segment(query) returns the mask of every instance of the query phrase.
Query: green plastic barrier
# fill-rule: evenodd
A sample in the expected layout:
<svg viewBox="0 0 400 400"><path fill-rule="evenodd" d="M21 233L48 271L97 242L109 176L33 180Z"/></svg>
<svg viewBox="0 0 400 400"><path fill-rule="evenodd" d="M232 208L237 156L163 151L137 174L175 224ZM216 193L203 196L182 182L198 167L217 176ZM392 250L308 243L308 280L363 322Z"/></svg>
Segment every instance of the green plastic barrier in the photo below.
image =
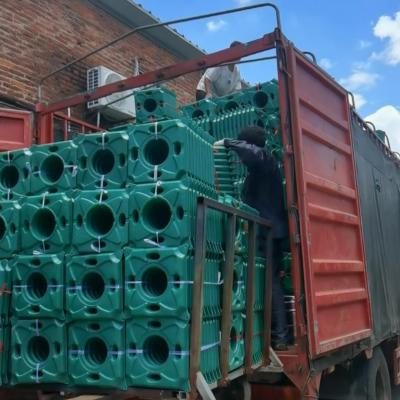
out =
<svg viewBox="0 0 400 400"><path fill-rule="evenodd" d="M2 200L0 206L0 258L9 257L16 253L20 250L20 219L21 207L18 202L12 201Z"/></svg>
<svg viewBox="0 0 400 400"><path fill-rule="evenodd" d="M144 123L164 119L177 118L179 114L177 109L176 94L164 87L147 89L141 91L135 92L136 122L139 123Z"/></svg>
<svg viewBox="0 0 400 400"><path fill-rule="evenodd" d="M171 389L189 391L189 363L190 325L184 321L165 318L164 319L137 318L127 322L127 354L126 358L127 376L127 385L134 387L138 386ZM201 356L201 371L209 383L214 382L220 377L219 364L219 321L215 319L203 321Z"/></svg>
<svg viewBox="0 0 400 400"><path fill-rule="evenodd" d="M12 291L11 284L11 268L9 260L3 258L0 262L0 323L2 319L3 320L8 321L9 312L11 295Z"/></svg>
<svg viewBox="0 0 400 400"><path fill-rule="evenodd" d="M47 191L52 192L64 192L76 187L77 164L76 153L77 147L75 143L71 141L67 141L44 145L38 145L32 146L31 150L32 154L31 159L31 176L30 192L33 194L39 194Z"/></svg>
<svg viewBox="0 0 400 400"><path fill-rule="evenodd" d="M21 216L21 249L26 253L56 253L62 251L69 246L71 238L72 224L72 200L65 194L50 194L44 193L43 195L27 197L22 205Z"/></svg>
<svg viewBox="0 0 400 400"><path fill-rule="evenodd" d="M66 264L66 307L69 317L73 319L114 318L116 319L121 317L123 310L123 282L122 251L117 251L113 253L68 257Z"/></svg>
<svg viewBox="0 0 400 400"><path fill-rule="evenodd" d="M197 200L199 196L206 196L204 192L198 191L187 186L185 182L180 181L164 182L160 181L154 184L136 185L131 192L129 202L130 218L129 235L130 243L137 247L178 246L186 243L194 237L195 221L197 206ZM221 243L223 236L222 214L212 210L208 214L207 241L215 243Z"/></svg>
<svg viewBox="0 0 400 400"><path fill-rule="evenodd" d="M256 257L255 262L255 287L254 310L256 311L260 311L264 309L265 301L265 279L266 279L265 275L266 271L265 264L265 259L261 257ZM245 259L245 284L247 287L247 259Z"/></svg>
<svg viewBox="0 0 400 400"><path fill-rule="evenodd" d="M211 319L204 319L202 326L201 352L200 361L200 368L206 381L210 384L217 382L221 379L221 372L219 363L220 351L220 320L213 318Z"/></svg>
<svg viewBox="0 0 400 400"><path fill-rule="evenodd" d="M244 362L244 320L243 316L241 312L236 312L232 314L232 325L230 333L229 361L229 371L232 371L242 366Z"/></svg>
<svg viewBox="0 0 400 400"><path fill-rule="evenodd" d="M128 196L125 190L99 190L95 191L80 191L74 202L73 217L74 222L73 226L72 245L74 253L104 253L118 250L127 243L128 235Z"/></svg>
<svg viewBox="0 0 400 400"><path fill-rule="evenodd" d="M8 382L8 361L10 357L10 351L11 353L10 344L10 326L6 323L4 321L0 321L0 386L5 386Z"/></svg>
<svg viewBox="0 0 400 400"><path fill-rule="evenodd" d="M64 323L54 320L37 319L35 320L17 320L13 323L11 338L12 342L11 355L11 385L21 384L68 383L67 368L66 346L67 340L66 331Z"/></svg>
<svg viewBox="0 0 400 400"><path fill-rule="evenodd" d="M128 134L125 130L115 132L104 132L97 134L80 135L74 142L78 146L77 157L77 184L81 189L90 190L102 188L107 189L119 189L125 187L127 179Z"/></svg>
<svg viewBox="0 0 400 400"><path fill-rule="evenodd" d="M135 126L134 134L130 135L130 159L128 167L128 175L133 183L147 183L159 181L181 180L185 177L194 178L213 188L214 186L213 161L212 146L192 129L180 120L170 120Z"/></svg>
<svg viewBox="0 0 400 400"><path fill-rule="evenodd" d="M68 334L68 371L70 379L76 386L90 386L100 388L106 387L124 389L126 388L125 379L125 323L117 321L98 320L96 321L78 321L70 324Z"/></svg>
<svg viewBox="0 0 400 400"><path fill-rule="evenodd" d="M31 169L30 165L32 152L28 149L21 149L23 150L9 151L0 153L0 189L8 195L3 197L9 200L12 199L14 193L19 194L25 194L30 192L30 183Z"/></svg>
<svg viewBox="0 0 400 400"><path fill-rule="evenodd" d="M263 350L264 346L263 345L264 323L264 311L258 311L253 314L253 338L252 342L253 346L252 353L252 364L256 364L262 361L263 354Z"/></svg>
<svg viewBox="0 0 400 400"><path fill-rule="evenodd" d="M172 317L189 320L192 302L192 295L194 260L194 251L187 244L176 248L135 249L125 248L125 311L128 317L142 316L155 318ZM222 259L222 255L207 254L204 269L203 315L206 317L219 316L221 311L220 286L220 267Z"/></svg>
<svg viewBox="0 0 400 400"><path fill-rule="evenodd" d="M12 263L12 310L13 316L20 318L51 318L64 319L64 253L59 254L30 256L15 256Z"/></svg>
<svg viewBox="0 0 400 400"><path fill-rule="evenodd" d="M198 121L202 120L205 118L212 118L216 116L218 112L218 108L217 104L213 101L209 99L204 99L197 102L190 104L185 105L181 107L181 112L189 118Z"/></svg>

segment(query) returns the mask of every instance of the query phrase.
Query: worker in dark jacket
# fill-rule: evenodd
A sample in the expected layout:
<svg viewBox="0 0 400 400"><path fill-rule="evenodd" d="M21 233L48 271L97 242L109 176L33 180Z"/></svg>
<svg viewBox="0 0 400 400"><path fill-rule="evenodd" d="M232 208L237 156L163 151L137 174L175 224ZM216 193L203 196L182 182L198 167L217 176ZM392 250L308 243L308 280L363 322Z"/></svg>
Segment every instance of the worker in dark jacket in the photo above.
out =
<svg viewBox="0 0 400 400"><path fill-rule="evenodd" d="M272 266L273 270L272 293L272 345L277 350L285 350L288 342L288 330L283 290L280 275L280 265L282 257L282 240L287 234L287 216L284 206L282 180L276 159L265 150L265 131L259 127L248 127L241 130L237 140L231 139L226 139L216 142L215 146L222 145L236 152L238 156L247 169L247 175L244 185L242 196L245 203L258 210L260 216L272 222L273 254ZM266 235L264 229L259 229L258 241L261 248L265 249Z"/></svg>

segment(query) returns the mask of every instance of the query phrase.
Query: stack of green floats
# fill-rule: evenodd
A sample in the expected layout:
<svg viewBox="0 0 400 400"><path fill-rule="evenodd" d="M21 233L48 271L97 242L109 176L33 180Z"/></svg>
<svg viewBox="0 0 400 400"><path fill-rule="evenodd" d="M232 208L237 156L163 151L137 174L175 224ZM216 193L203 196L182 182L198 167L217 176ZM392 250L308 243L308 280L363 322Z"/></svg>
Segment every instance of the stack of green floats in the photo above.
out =
<svg viewBox="0 0 400 400"><path fill-rule="evenodd" d="M188 391L191 316L196 206L198 196L209 197L255 213L253 209L240 202L240 189L230 190L229 183L222 191L222 171L234 169L231 180L238 179L238 166L228 157L214 156L212 148L214 130L221 137L230 137L255 118L266 125L277 116L265 104L260 108L253 98L264 92L263 86L243 91L237 95L242 109L235 111L225 103L233 99L208 100L177 110L175 94L163 88L146 90L136 94L137 122L103 133L80 136L71 141L54 143L0 154L0 187L2 202L0 209L0 341L4 344L0 353L0 385L55 384L116 388L147 387ZM219 379L220 325L225 216L212 210L208 214L201 358L201 369L209 384ZM230 371L242 366L244 359L244 317L246 289L246 235L244 222L239 220L236 243L230 360ZM259 361L262 353L261 343L265 264L263 259L257 259L257 281L255 309L253 362ZM275 86L266 83L269 91Z"/></svg>

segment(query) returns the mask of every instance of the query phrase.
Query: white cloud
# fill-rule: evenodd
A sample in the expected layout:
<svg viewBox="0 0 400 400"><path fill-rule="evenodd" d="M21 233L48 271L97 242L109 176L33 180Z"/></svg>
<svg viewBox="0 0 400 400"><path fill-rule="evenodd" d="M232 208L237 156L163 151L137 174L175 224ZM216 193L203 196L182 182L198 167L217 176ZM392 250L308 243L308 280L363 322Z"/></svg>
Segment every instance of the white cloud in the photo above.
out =
<svg viewBox="0 0 400 400"><path fill-rule="evenodd" d="M372 43L372 42L364 40L360 40L359 43L360 50L361 49L365 49L371 47Z"/></svg>
<svg viewBox="0 0 400 400"><path fill-rule="evenodd" d="M374 73L370 72L361 70L354 70L351 75L346 78L340 80L339 82L347 89L351 91L362 89L367 89L373 87L379 79L381 75Z"/></svg>
<svg viewBox="0 0 400 400"><path fill-rule="evenodd" d="M220 20L214 21L210 21L206 24L208 31L213 32L219 31L227 25L226 21L225 21L221 19Z"/></svg>
<svg viewBox="0 0 400 400"><path fill-rule="evenodd" d="M364 97L364 96L360 94L354 93L354 95L355 105L357 109L361 109L367 102L367 101Z"/></svg>
<svg viewBox="0 0 400 400"><path fill-rule="evenodd" d="M384 130L388 136L391 144L392 150L400 152L400 111L390 104L379 109L374 113L366 117L365 120L373 122L377 129Z"/></svg>
<svg viewBox="0 0 400 400"><path fill-rule="evenodd" d="M320 58L319 64L321 67L327 70L331 69L333 66L332 61L328 58L322 58L321 60Z"/></svg>
<svg viewBox="0 0 400 400"><path fill-rule="evenodd" d="M374 35L381 39L388 39L385 49L379 53L372 53L372 58L379 59L390 65L395 65L400 64L400 11L396 12L393 18L389 16L381 16L376 24L373 29Z"/></svg>

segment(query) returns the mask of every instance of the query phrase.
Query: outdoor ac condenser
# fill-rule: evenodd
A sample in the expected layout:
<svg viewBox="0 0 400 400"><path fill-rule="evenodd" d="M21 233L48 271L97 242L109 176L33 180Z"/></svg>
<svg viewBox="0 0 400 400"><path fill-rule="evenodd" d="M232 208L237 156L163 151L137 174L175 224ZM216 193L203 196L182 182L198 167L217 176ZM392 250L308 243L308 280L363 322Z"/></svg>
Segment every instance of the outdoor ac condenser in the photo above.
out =
<svg viewBox="0 0 400 400"><path fill-rule="evenodd" d="M103 114L114 120L124 120L130 118L135 117L135 104L133 90L122 91L99 99L88 102L87 105L88 109L98 110ZM96 88L124 79L125 77L103 66L98 66L87 70L87 90L90 92L95 90Z"/></svg>

